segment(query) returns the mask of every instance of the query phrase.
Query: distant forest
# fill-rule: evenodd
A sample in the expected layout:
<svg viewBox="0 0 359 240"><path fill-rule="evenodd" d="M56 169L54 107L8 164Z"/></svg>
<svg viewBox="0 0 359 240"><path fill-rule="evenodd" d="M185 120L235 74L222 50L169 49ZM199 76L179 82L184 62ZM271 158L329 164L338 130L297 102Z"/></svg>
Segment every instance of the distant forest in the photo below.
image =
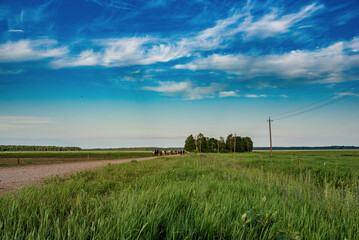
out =
<svg viewBox="0 0 359 240"><path fill-rule="evenodd" d="M303 146L301 147L274 147L271 149L276 150L328 150L333 149L331 150L340 149L359 149L359 146L331 146L315 147L311 147ZM254 147L254 150L270 150L270 148L268 147Z"/></svg>
<svg viewBox="0 0 359 240"><path fill-rule="evenodd" d="M128 148L100 148L84 149L82 150L91 151L150 151L159 150L163 151L167 150L171 151L171 150L175 151L179 151L184 150L183 148L179 147L170 147L166 148L160 147L130 147Z"/></svg>
<svg viewBox="0 0 359 240"><path fill-rule="evenodd" d="M222 136L218 139L206 137L201 133L196 136L191 135L186 138L184 149L187 151L192 152L196 151L201 152L219 152L223 153L232 152L251 152L253 149L253 142L250 137L246 137L236 136L230 133L225 140Z"/></svg>
<svg viewBox="0 0 359 240"><path fill-rule="evenodd" d="M79 151L83 150L79 147L66 147L48 146L35 146L17 145L0 145L0 152L3 151Z"/></svg>
<svg viewBox="0 0 359 240"><path fill-rule="evenodd" d="M16 145L0 145L0 152L9 151L153 151L157 149L163 151L167 150L180 151L184 149L180 147L165 148L161 147L143 147L121 148L99 148L87 149L83 149L79 147L69 147L47 146L36 146Z"/></svg>

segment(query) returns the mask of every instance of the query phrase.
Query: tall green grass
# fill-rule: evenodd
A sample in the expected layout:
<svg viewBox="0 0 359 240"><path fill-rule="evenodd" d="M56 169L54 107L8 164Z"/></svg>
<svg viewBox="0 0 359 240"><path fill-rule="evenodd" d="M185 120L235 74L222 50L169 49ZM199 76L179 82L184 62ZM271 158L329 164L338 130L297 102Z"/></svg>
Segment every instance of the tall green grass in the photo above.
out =
<svg viewBox="0 0 359 240"><path fill-rule="evenodd" d="M210 154L182 156L173 158L163 158L142 162L133 162L121 165L110 165L94 171L85 171L64 179L56 177L48 180L41 186L26 187L12 194L0 197L0 239L196 239L355 239L359 236L359 208L358 177L354 174L348 179L346 185L336 186L334 178L328 175L323 178L312 171L309 178L308 172L302 170L298 172L289 170L298 166L285 166L278 168L283 163L268 160L267 166L252 162L259 156L253 153L232 156L231 154Z"/></svg>

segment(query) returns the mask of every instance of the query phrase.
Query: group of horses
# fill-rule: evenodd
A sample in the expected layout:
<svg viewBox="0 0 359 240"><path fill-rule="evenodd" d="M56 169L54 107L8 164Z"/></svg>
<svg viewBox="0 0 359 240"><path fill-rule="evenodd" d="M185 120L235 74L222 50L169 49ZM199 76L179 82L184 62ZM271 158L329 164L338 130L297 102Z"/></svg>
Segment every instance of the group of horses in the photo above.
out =
<svg viewBox="0 0 359 240"><path fill-rule="evenodd" d="M175 151L168 151L164 150L166 151L158 150L159 149L153 151L153 153L154 156L171 155L184 155L188 153L189 152L183 151L185 150Z"/></svg>

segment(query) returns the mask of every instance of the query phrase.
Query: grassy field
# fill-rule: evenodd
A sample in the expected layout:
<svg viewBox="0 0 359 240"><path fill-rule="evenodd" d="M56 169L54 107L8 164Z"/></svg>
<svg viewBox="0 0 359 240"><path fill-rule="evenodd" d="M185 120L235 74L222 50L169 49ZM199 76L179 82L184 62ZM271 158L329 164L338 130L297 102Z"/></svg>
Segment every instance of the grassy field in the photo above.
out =
<svg viewBox="0 0 359 240"><path fill-rule="evenodd" d="M148 157L153 156L152 151L62 151L64 152L56 151L19 151L15 152L0 152L0 166L7 166L18 165L18 161L22 165L34 164L47 163L53 163L75 161L98 160L122 159L131 158L144 157Z"/></svg>
<svg viewBox="0 0 359 240"><path fill-rule="evenodd" d="M134 161L124 165L110 165L94 171L86 171L63 179L56 177L48 180L40 186L26 187L13 194L8 194L0 197L0 239L189 239L353 239L357 239L359 232L358 224L359 220L359 164L359 151L289 151L280 151L269 157L267 152L260 152L240 154L214 154L190 155L139 162ZM302 155L301 167L298 166L298 154Z"/></svg>

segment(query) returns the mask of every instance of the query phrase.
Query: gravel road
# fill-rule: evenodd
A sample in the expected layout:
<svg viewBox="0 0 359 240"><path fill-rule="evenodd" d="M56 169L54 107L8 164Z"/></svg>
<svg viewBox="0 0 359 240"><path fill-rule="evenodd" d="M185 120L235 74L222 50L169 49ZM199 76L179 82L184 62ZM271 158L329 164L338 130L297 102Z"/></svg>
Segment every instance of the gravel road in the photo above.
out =
<svg viewBox="0 0 359 240"><path fill-rule="evenodd" d="M136 158L126 159L110 160L88 161L81 162L61 163L56 164L34 165L23 166L5 167L0 167L0 195L12 190L19 188L25 185L37 183L46 178L57 175L63 177L69 174L77 172L84 170L93 169L102 166L109 164L107 163L116 164L120 164L128 162L134 160L141 161L154 159L158 157L146 157L142 158Z"/></svg>

